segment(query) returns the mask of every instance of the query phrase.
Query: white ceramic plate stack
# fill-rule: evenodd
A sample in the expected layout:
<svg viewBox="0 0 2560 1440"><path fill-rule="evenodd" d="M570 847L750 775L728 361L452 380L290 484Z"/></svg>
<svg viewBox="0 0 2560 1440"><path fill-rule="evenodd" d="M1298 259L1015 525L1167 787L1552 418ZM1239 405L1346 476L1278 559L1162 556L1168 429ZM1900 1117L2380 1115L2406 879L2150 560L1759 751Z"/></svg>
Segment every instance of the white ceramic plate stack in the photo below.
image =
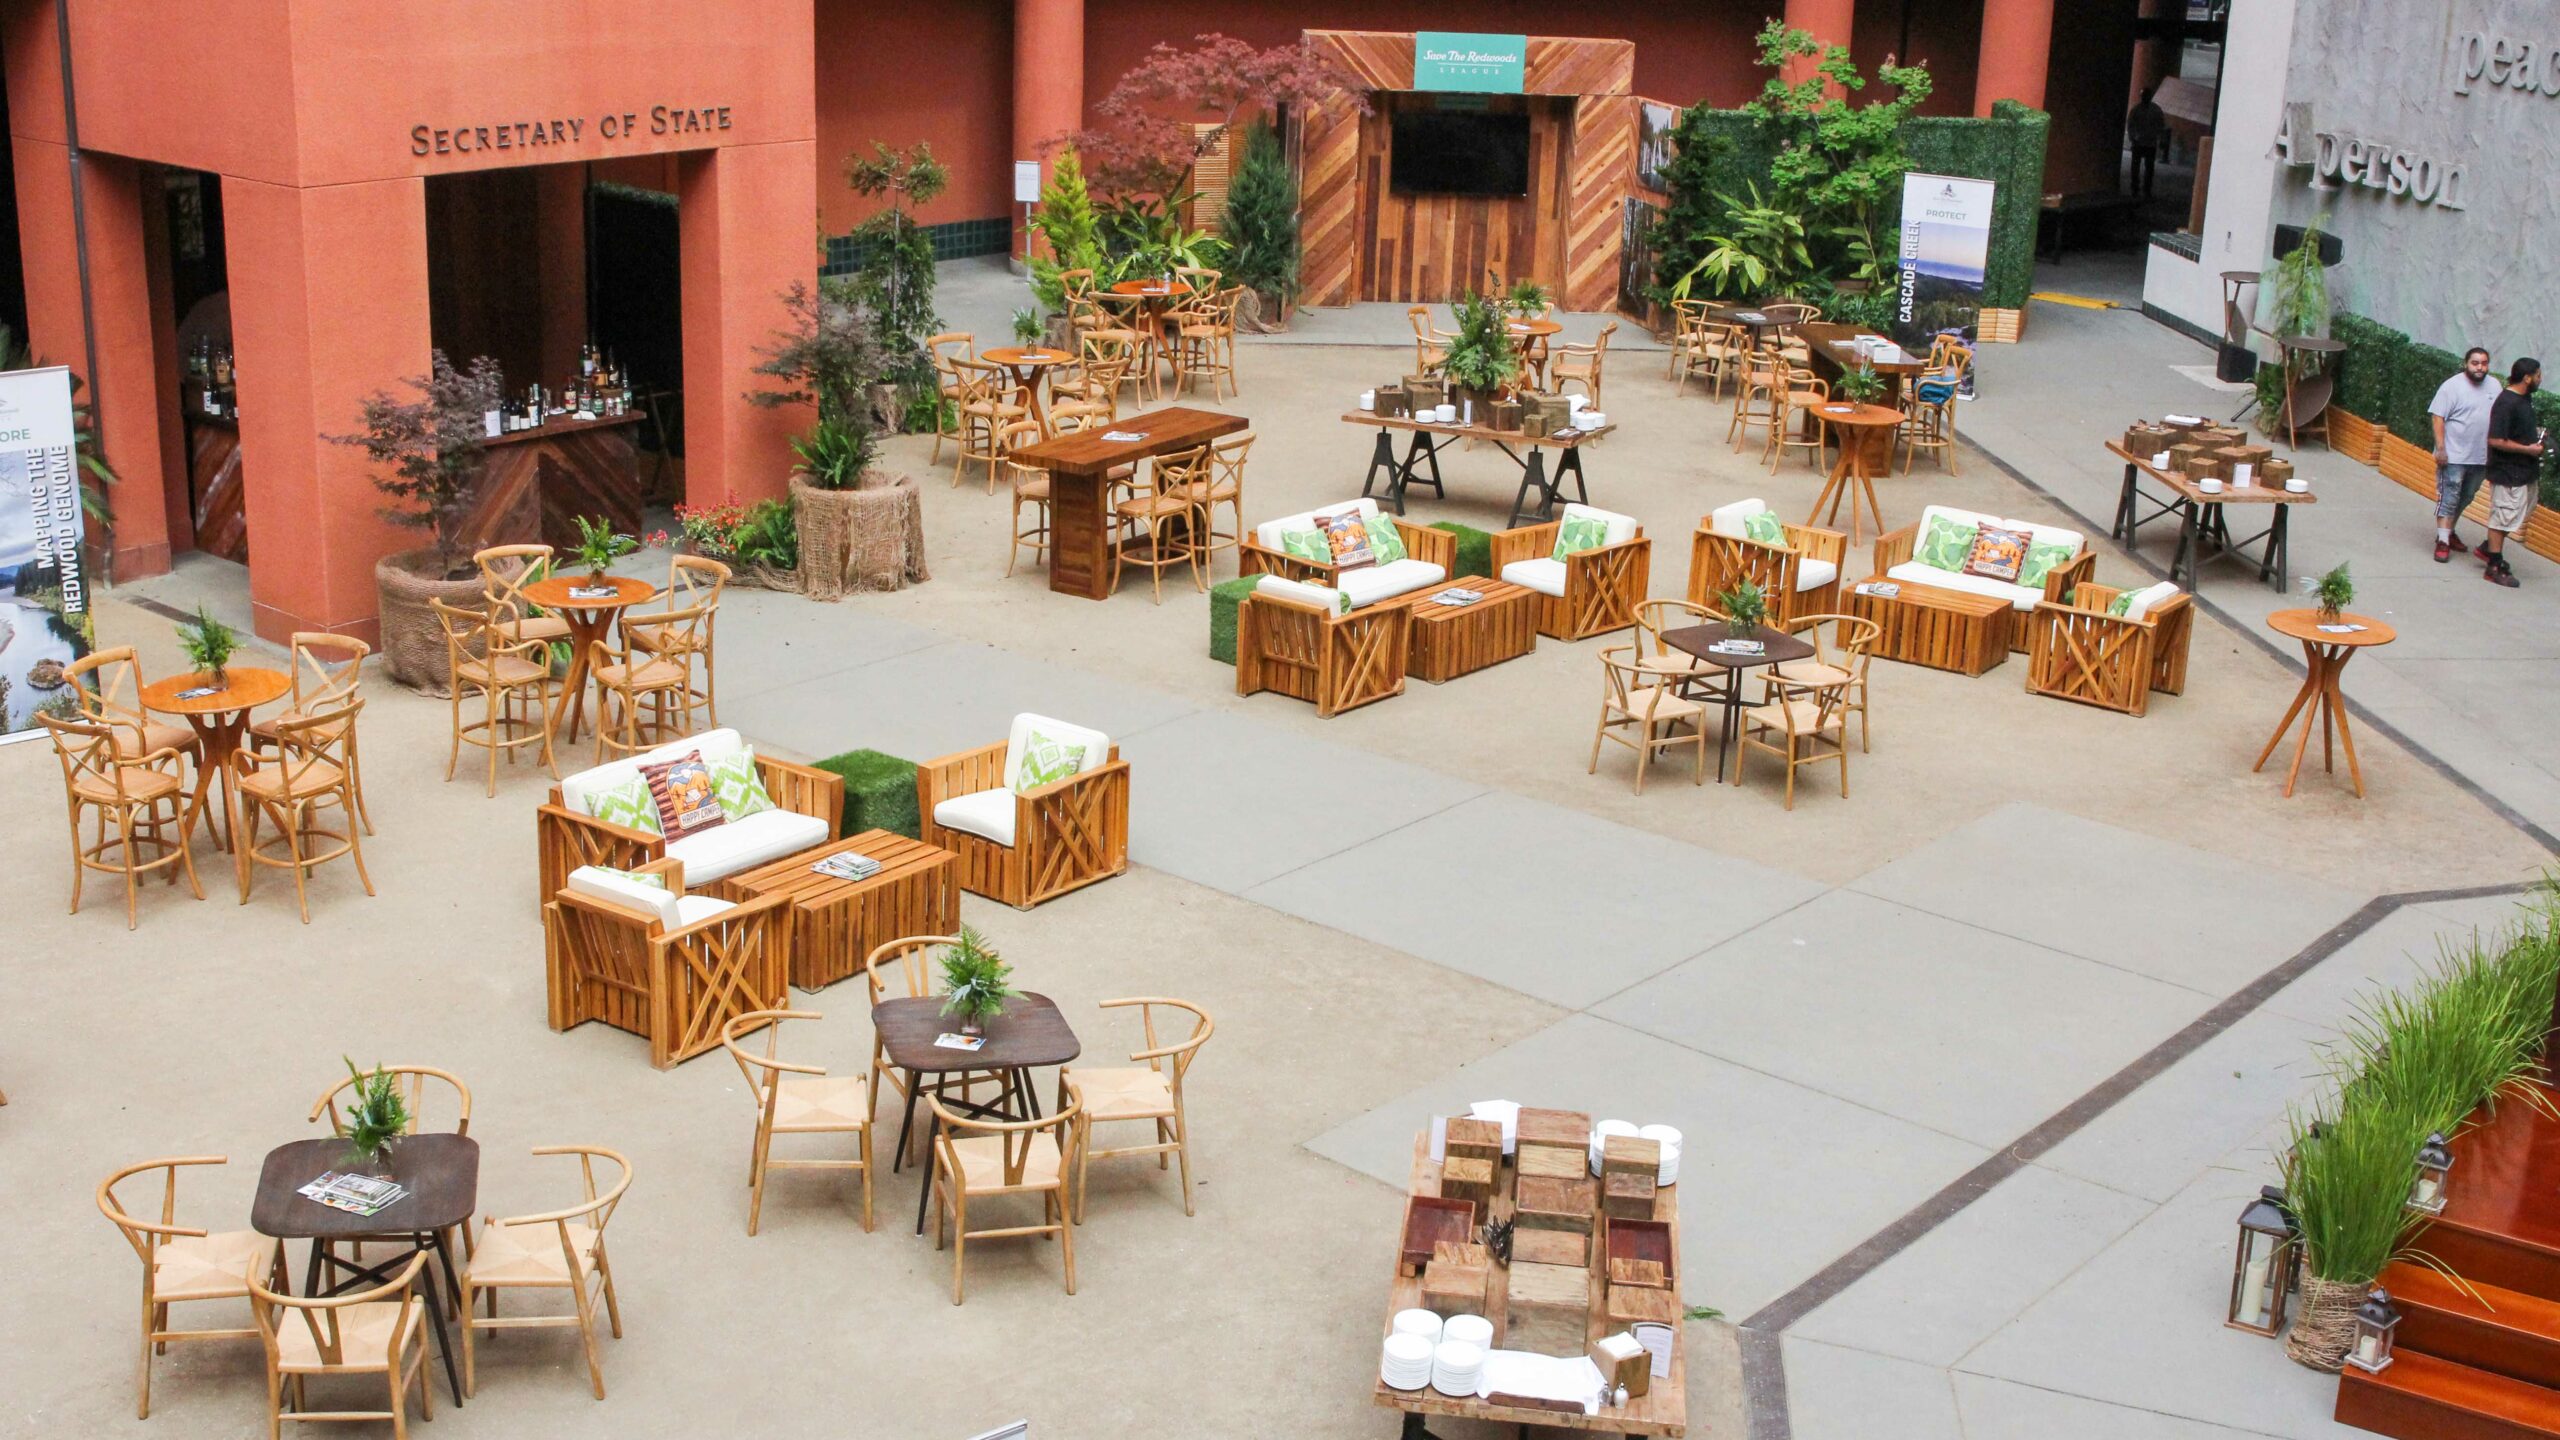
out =
<svg viewBox="0 0 2560 1440"><path fill-rule="evenodd" d="M1458 1315L1449 1317L1442 1331L1442 1341L1469 1344L1490 1351L1493 1337L1493 1327L1490 1320L1480 1315Z"/></svg>
<svg viewBox="0 0 2560 1440"><path fill-rule="evenodd" d="M1482 1347L1460 1341L1444 1341L1437 1347L1431 1366L1432 1387L1451 1396L1475 1396L1481 1391L1486 1352Z"/></svg>
<svg viewBox="0 0 2560 1440"><path fill-rule="evenodd" d="M1655 1124L1642 1127L1637 1133L1639 1137L1656 1141L1660 1148L1660 1161L1657 1174L1657 1186L1668 1187L1677 1183L1682 1145L1682 1134L1677 1128L1666 1125Z"/></svg>
<svg viewBox="0 0 2560 1440"><path fill-rule="evenodd" d="M1380 1375L1382 1382L1392 1389L1404 1391L1420 1390L1430 1383L1433 1377L1434 1343L1417 1334L1396 1333L1387 1336L1383 1344Z"/></svg>
<svg viewBox="0 0 2560 1440"><path fill-rule="evenodd" d="M1610 1136L1636 1138L1640 1133L1636 1125L1622 1120L1608 1119L1599 1122L1592 1128L1588 1143L1588 1161L1590 1174L1599 1177L1603 1172L1605 1142Z"/></svg>
<svg viewBox="0 0 2560 1440"><path fill-rule="evenodd" d="M1496 1122L1500 1124L1502 1149L1504 1156L1511 1156L1516 1152L1519 1103L1505 1100L1473 1102L1470 1112L1472 1118Z"/></svg>
<svg viewBox="0 0 2560 1440"><path fill-rule="evenodd" d="M1392 1333L1417 1335L1430 1344L1436 1345L1444 1336L1444 1326L1440 1316L1430 1309L1413 1308L1396 1312L1391 1325Z"/></svg>

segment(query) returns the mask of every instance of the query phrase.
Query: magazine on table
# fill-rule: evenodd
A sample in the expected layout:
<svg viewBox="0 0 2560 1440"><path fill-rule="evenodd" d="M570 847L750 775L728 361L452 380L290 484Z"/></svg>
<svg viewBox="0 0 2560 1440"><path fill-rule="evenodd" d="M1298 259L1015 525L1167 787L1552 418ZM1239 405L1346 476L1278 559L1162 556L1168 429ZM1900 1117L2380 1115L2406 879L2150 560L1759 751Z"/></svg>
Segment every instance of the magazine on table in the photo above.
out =
<svg viewBox="0 0 2560 1440"><path fill-rule="evenodd" d="M392 1180L349 1172L331 1171L300 1188L299 1193L318 1203L362 1216L372 1216L408 1194L405 1187Z"/></svg>
<svg viewBox="0 0 2560 1440"><path fill-rule="evenodd" d="M1712 642L1708 648L1715 653L1748 657L1765 655L1766 643L1756 640L1727 639Z"/></svg>
<svg viewBox="0 0 2560 1440"><path fill-rule="evenodd" d="M1432 597L1435 603L1448 606L1464 606L1476 603L1483 598L1482 593L1469 589L1453 587L1440 592Z"/></svg>
<svg viewBox="0 0 2560 1440"><path fill-rule="evenodd" d="M1861 582L1853 587L1853 593L1881 598L1892 598L1899 595L1899 582Z"/></svg>
<svg viewBox="0 0 2560 1440"><path fill-rule="evenodd" d="M877 875L882 868L880 862L858 852L845 852L823 858L810 866L814 872L849 881L857 881Z"/></svg>
<svg viewBox="0 0 2560 1440"><path fill-rule="evenodd" d="M1105 441L1117 443L1132 443L1145 440L1148 432L1131 432L1116 430L1105 431L1102 437Z"/></svg>
<svg viewBox="0 0 2560 1440"><path fill-rule="evenodd" d="M984 1047L987 1037L983 1035L965 1035L953 1032L943 1032L937 1036L935 1043L937 1048L947 1048L973 1052L980 1050Z"/></svg>

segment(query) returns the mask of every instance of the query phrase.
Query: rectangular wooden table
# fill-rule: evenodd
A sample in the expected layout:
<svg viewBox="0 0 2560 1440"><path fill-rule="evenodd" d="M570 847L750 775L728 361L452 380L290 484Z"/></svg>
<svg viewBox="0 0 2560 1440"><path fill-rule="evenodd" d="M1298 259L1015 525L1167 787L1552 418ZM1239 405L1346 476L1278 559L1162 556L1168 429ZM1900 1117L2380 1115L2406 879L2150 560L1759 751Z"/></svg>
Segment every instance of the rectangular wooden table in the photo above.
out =
<svg viewBox="0 0 2560 1440"><path fill-rule="evenodd" d="M1382 497L1397 516L1405 513L1404 495L1420 464L1429 462L1428 482L1440 498L1446 498L1437 460L1442 438L1481 440L1495 446L1522 468L1522 478L1507 525L1513 528L1552 519L1568 476L1573 481L1576 503L1590 504L1579 451L1582 445L1614 431L1615 425L1533 438L1521 431L1414 419L1354 410L1339 417L1346 423L1374 426L1378 431L1368 472L1364 478L1362 498L1379 494L1378 477L1383 469L1388 479ZM1404 458L1398 461L1389 432L1402 430L1411 436ZM1552 480L1547 476L1544 447L1554 447L1561 453ZM1525 454L1512 448L1525 445Z"/></svg>
<svg viewBox="0 0 2560 1440"><path fill-rule="evenodd" d="M1626 1407L1604 1406L1591 1415L1493 1403L1488 1397L1454 1397L1429 1387L1414 1391L1396 1390L1373 1378L1373 1404L1405 1413L1404 1436L1429 1436L1424 1417L1447 1416L1505 1425L1639 1436L1684 1436L1687 1428L1684 1324L1673 1322L1669 1374L1652 1377L1647 1395L1633 1398ZM1594 1218L1590 1250L1588 1342L1619 1331L1608 1319L1604 1219ZM1422 1308L1420 1275L1404 1275L1391 1246L1388 1267L1392 1282L1381 1338L1392 1331L1394 1316L1403 1309ZM1485 1317L1493 1323L1495 1348L1502 1348L1508 1337L1509 1266L1497 1262L1490 1267ZM1667 1225L1676 1310L1681 1247L1676 1184L1657 1189L1653 1218ZM1417 1136L1408 1193L1437 1196L1442 1165L1431 1158L1428 1128ZM1489 1219L1512 1219L1516 1170L1511 1157L1505 1157L1495 1175L1495 1194Z"/></svg>
<svg viewBox="0 0 2560 1440"><path fill-rule="evenodd" d="M1533 652L1541 597L1530 589L1497 579L1475 578L1433 585L1393 603L1405 604L1409 615L1407 675L1436 684ZM1484 596L1470 606L1439 605L1431 598L1451 588L1467 588Z"/></svg>
<svg viewBox="0 0 2560 1440"><path fill-rule="evenodd" d="M1112 576L1110 474L1147 458L1193 449L1250 426L1247 417L1185 407L1168 407L1086 430L1060 435L1011 453L1017 465L1045 470L1049 476L1049 585L1053 592L1097 600L1108 599ZM1110 440L1113 434L1136 436L1128 440Z"/></svg>
<svg viewBox="0 0 2560 1440"><path fill-rule="evenodd" d="M954 934L959 922L958 858L947 850L888 831L870 830L740 874L729 881L745 900L780 894L788 898L791 917L789 984L811 992L863 971L872 948L903 936ZM861 881L847 881L812 870L817 860L856 850L881 863L881 872Z"/></svg>
<svg viewBox="0 0 2560 1440"><path fill-rule="evenodd" d="M1896 347L1887 358L1862 361L1851 343L1858 335L1879 335L1874 329L1823 321L1808 321L1796 327L1796 334L1803 340L1820 376L1835 386L1843 375L1867 365L1886 381L1886 393L1875 402L1890 407L1898 406L1905 381L1925 371L1927 356Z"/></svg>
<svg viewBox="0 0 2560 1440"><path fill-rule="evenodd" d="M1881 630L1873 653L1878 657L1977 677L2007 660L2016 612L2008 599L1888 579L1880 575L1860 584L1898 584L1900 593L1889 597L1862 593L1859 586L1844 587L1840 597L1844 613L1876 622Z"/></svg>
<svg viewBox="0 0 2560 1440"><path fill-rule="evenodd" d="M2181 521L2169 579L2191 591L2195 589L2201 541L2213 544L2220 555L2237 554L2247 560L2251 546L2264 546L2258 558L2259 578L2280 592L2286 590L2289 559L2289 512L2294 506L2316 504L2314 494L2256 484L2225 487L2211 494L2180 472L2161 469L2126 450L2120 441L2107 441L2106 450L2124 462L2123 481L2110 536L2132 547L2141 525L2174 513ZM2257 535L2234 541L2225 520L2225 507L2236 504L2272 506L2269 527ZM2166 501L2142 493L2139 482L2147 477L2172 493ZM2146 504L2153 508L2148 516L2137 512Z"/></svg>

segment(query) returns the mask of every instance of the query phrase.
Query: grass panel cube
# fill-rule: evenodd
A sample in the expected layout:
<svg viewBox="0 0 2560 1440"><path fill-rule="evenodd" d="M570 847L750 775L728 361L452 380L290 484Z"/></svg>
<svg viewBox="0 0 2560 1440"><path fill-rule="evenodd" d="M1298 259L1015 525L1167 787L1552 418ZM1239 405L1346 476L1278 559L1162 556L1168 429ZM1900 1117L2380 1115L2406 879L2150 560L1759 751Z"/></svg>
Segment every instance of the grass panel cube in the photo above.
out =
<svg viewBox="0 0 2560 1440"><path fill-rule="evenodd" d="M838 775L846 782L841 835L848 836L868 830L884 830L920 840L920 829L915 762L867 749L858 749L815 762L815 768Z"/></svg>
<svg viewBox="0 0 2560 1440"><path fill-rule="evenodd" d="M1244 596L1253 592L1261 577L1254 575L1238 577L1215 585L1211 588L1210 655L1220 663L1236 664L1236 634L1240 607Z"/></svg>
<svg viewBox="0 0 2560 1440"><path fill-rule="evenodd" d="M1455 522L1434 522L1430 528L1450 533L1457 538L1455 574L1451 578L1491 578L1490 561L1490 533Z"/></svg>

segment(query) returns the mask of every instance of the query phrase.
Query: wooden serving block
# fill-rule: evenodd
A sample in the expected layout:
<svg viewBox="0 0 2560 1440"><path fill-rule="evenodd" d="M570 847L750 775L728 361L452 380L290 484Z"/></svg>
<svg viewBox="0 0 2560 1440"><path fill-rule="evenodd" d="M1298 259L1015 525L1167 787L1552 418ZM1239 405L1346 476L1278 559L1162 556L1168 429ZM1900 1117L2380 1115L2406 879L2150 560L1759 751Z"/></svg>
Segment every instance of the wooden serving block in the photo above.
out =
<svg viewBox="0 0 2560 1440"><path fill-rule="evenodd" d="M1552 1229L1589 1233L1594 1223L1594 1184L1588 1177L1564 1180L1531 1176L1520 1178L1515 1191L1515 1213L1520 1229Z"/></svg>
<svg viewBox="0 0 2560 1440"><path fill-rule="evenodd" d="M1586 1151L1545 1145L1533 1146L1523 1143L1517 1155L1517 1172L1520 1179L1541 1178L1568 1180L1587 1177Z"/></svg>
<svg viewBox="0 0 2560 1440"><path fill-rule="evenodd" d="M1558 1356L1583 1354L1586 1350L1592 1276L1588 1268L1515 1263L1508 1273L1508 1330L1500 1340L1502 1348Z"/></svg>
<svg viewBox="0 0 2560 1440"><path fill-rule="evenodd" d="M1524 1107L1517 1116L1517 1148L1524 1150L1534 1146L1569 1148L1587 1156L1591 1121L1586 1113Z"/></svg>
<svg viewBox="0 0 2560 1440"><path fill-rule="evenodd" d="M1452 1157L1443 1162L1440 1190L1442 1197L1472 1201L1481 1213L1491 1207L1498 1171L1498 1162L1480 1159Z"/></svg>
<svg viewBox="0 0 2560 1440"><path fill-rule="evenodd" d="M1612 1218L1644 1219L1652 1214L1657 1187L1654 1174L1650 1171L1641 1173L1612 1173L1605 1176L1602 1203L1603 1211Z"/></svg>
<svg viewBox="0 0 2560 1440"><path fill-rule="evenodd" d="M1404 1273L1417 1276L1433 1256L1440 1242L1468 1243L1474 1233L1477 1207L1471 1201L1428 1195L1409 1196L1400 1253Z"/></svg>
<svg viewBox="0 0 2560 1440"><path fill-rule="evenodd" d="M1604 1240L1604 1253L1614 1276L1619 1264L1630 1262L1655 1266L1659 1277L1649 1288L1669 1288L1677 1278L1673 1272L1674 1250L1669 1224L1656 1220L1613 1219L1608 1224Z"/></svg>
<svg viewBox="0 0 2560 1440"><path fill-rule="evenodd" d="M1672 1290L1634 1286L1610 1286L1606 1298L1606 1316L1612 1328L1626 1328L1637 1323L1661 1323L1677 1327L1681 1320L1680 1305Z"/></svg>
<svg viewBox="0 0 2560 1440"><path fill-rule="evenodd" d="M1498 1122L1457 1116L1446 1121L1444 1152L1451 1159L1479 1159L1498 1165L1502 1157L1501 1128Z"/></svg>
<svg viewBox="0 0 2560 1440"><path fill-rule="evenodd" d="M1661 1159L1660 1141L1630 1136L1608 1136L1603 1143L1603 1174L1638 1173L1650 1178L1659 1175Z"/></svg>
<svg viewBox="0 0 2560 1440"><path fill-rule="evenodd" d="M1586 1267L1590 1261L1590 1241L1587 1235L1578 1231L1537 1229L1522 1227L1513 1231L1511 1258L1513 1265L1524 1263Z"/></svg>

